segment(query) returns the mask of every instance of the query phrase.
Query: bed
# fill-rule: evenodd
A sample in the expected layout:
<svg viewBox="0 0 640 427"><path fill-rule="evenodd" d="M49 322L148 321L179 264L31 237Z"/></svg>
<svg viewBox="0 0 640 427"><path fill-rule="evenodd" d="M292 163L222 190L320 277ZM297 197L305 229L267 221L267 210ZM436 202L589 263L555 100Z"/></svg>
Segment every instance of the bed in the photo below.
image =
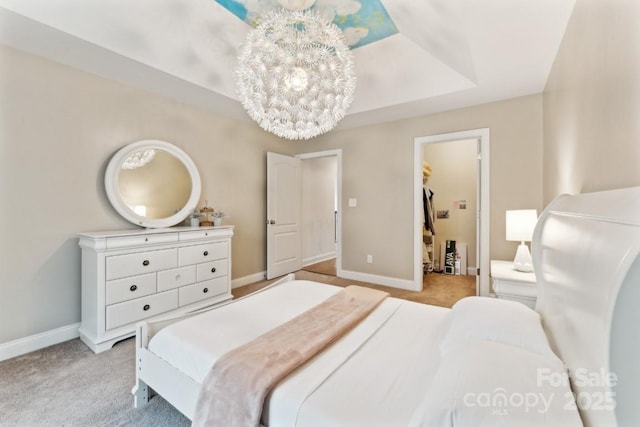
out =
<svg viewBox="0 0 640 427"><path fill-rule="evenodd" d="M532 246L539 295L535 311L517 302L469 296L448 309L387 297L369 315L325 349L281 381L265 397L259 423L270 426L501 426L640 425L636 383L640 384L640 316L635 307L640 298L640 187L571 196L560 196L543 211L535 231ZM339 293L343 288L286 277L268 288L232 302L185 315L171 316L138 324L136 336L136 384L132 390L136 407L146 404L154 392L162 396L190 419L194 417L200 391L214 363L230 351L246 344Z"/></svg>

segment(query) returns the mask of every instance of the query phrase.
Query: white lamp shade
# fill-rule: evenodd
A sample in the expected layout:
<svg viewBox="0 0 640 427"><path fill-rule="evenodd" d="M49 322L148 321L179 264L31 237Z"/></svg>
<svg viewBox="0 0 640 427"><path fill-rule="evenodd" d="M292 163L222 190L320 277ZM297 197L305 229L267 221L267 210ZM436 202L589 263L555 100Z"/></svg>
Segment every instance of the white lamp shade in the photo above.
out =
<svg viewBox="0 0 640 427"><path fill-rule="evenodd" d="M537 220L537 211L534 209L529 209L525 210L512 210L506 211L506 240L511 241L531 241L533 233Z"/></svg>

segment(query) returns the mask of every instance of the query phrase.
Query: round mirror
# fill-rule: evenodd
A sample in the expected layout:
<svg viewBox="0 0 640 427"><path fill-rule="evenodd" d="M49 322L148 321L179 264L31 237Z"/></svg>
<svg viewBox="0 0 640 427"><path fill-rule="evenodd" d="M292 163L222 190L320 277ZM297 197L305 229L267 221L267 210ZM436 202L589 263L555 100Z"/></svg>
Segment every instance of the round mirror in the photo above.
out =
<svg viewBox="0 0 640 427"><path fill-rule="evenodd" d="M167 142L156 140L143 140L128 145L116 152L108 164L105 175L105 186L107 195L114 209L127 220L135 224L149 228L169 227L184 221L196 207L200 197L201 183L197 168L189 156L179 148Z"/></svg>

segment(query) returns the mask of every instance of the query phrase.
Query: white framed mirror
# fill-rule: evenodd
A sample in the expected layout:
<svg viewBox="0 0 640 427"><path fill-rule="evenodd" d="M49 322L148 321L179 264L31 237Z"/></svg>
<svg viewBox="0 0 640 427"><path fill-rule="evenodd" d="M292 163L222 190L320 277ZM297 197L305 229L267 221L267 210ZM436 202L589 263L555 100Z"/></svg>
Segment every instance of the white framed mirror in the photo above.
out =
<svg viewBox="0 0 640 427"><path fill-rule="evenodd" d="M116 211L127 220L137 225L148 228L156 228L171 227L185 220L196 207L201 194L201 182L199 173L193 161L183 150L165 141L148 139L132 143L118 150L110 160L105 173L105 187L108 199Z"/></svg>

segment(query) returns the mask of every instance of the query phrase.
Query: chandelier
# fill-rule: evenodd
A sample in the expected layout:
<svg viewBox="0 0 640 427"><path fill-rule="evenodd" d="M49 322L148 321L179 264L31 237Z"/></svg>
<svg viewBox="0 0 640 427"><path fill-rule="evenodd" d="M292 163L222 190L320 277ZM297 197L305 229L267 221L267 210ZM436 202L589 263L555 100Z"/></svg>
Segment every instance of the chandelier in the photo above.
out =
<svg viewBox="0 0 640 427"><path fill-rule="evenodd" d="M283 10L273 11L263 17L256 29L250 31L239 56L236 74L237 91L241 102L251 118L267 131L287 139L309 139L333 129L343 117L353 98L356 79L352 56L340 29L317 12L306 10Z"/></svg>
<svg viewBox="0 0 640 427"><path fill-rule="evenodd" d="M152 160L156 153L156 149L147 149L140 151L136 152L126 158L121 167L123 169L131 170L139 168L147 164Z"/></svg>

